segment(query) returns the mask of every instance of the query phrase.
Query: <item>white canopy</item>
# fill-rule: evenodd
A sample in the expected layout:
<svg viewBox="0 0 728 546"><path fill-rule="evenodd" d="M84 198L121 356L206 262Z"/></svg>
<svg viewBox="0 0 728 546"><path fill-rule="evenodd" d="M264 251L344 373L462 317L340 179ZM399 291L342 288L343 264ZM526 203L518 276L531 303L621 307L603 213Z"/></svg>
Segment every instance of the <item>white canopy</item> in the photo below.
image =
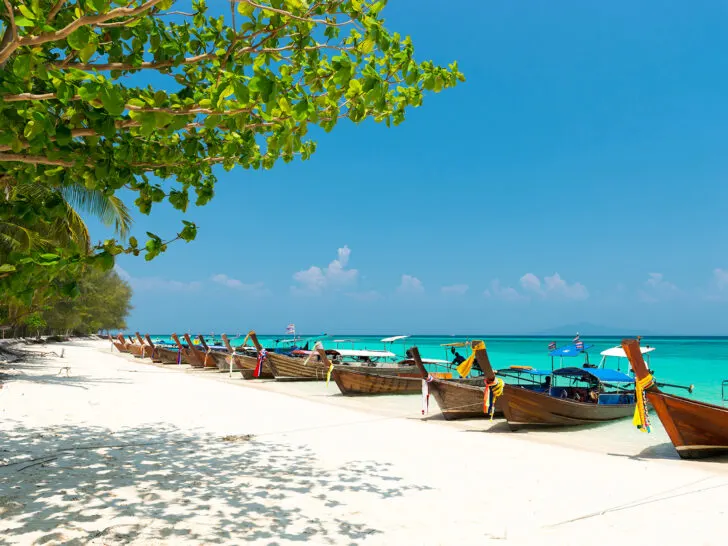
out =
<svg viewBox="0 0 728 546"><path fill-rule="evenodd" d="M337 349L334 351L338 353L343 357L358 357L381 358L392 358L397 356L393 353L388 351L370 350Z"/></svg>
<svg viewBox="0 0 728 546"><path fill-rule="evenodd" d="M423 358L421 359L423 363L432 364L450 364L450 361L446 360L438 359Z"/></svg>
<svg viewBox="0 0 728 546"><path fill-rule="evenodd" d="M621 346L617 346L603 351L600 354L603 356L609 356L626 358L626 354L624 350ZM642 354L648 353L653 351L657 348L653 347L646 346L644 347L639 347Z"/></svg>
<svg viewBox="0 0 728 546"><path fill-rule="evenodd" d="M388 343L403 339L410 337L411 336L405 335L398 335L400 336L395 336L381 339L380 341L384 343Z"/></svg>

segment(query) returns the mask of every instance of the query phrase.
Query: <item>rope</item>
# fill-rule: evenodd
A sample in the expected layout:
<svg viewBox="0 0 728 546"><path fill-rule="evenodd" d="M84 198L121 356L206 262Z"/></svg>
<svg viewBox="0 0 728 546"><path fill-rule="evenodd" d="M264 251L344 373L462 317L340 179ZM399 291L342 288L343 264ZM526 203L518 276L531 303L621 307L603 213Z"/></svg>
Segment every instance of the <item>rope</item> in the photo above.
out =
<svg viewBox="0 0 728 546"><path fill-rule="evenodd" d="M504 381L499 378L495 378L492 380L485 380L484 395L483 407L484 413L488 414L491 420L493 419L495 408L495 404L498 397L502 395L504 388Z"/></svg>
<svg viewBox="0 0 728 546"><path fill-rule="evenodd" d="M635 380L635 396L636 400L635 411L633 418L633 423L640 431L649 433L651 430L647 405L646 389L647 389L654 385L654 379L651 374L647 374L644 378Z"/></svg>

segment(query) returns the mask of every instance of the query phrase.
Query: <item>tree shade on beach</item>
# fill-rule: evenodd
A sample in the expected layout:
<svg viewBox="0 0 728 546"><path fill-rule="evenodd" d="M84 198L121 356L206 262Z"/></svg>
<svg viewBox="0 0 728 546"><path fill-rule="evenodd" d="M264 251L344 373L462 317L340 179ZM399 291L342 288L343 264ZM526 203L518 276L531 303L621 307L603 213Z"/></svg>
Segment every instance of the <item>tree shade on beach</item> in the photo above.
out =
<svg viewBox="0 0 728 546"><path fill-rule="evenodd" d="M369 118L388 125L403 122L407 108L420 106L425 91L437 92L464 80L455 62L446 68L415 60L411 39L386 31L381 14L385 2L273 0L268 4L238 0L210 10L204 0L177 2L170 0L76 0L35 0L28 3L6 0L0 4L0 187L9 188L28 183L60 193L73 184L112 198L122 190L133 192L139 212L150 215L154 204L166 200L176 209L186 211L191 200L202 206L213 198L216 179L213 166L270 169L278 160L308 159L316 144L306 136L311 125L330 131L343 117L357 123ZM9 189L0 195L0 226L19 226L29 243L15 246L0 265L0 289L11 292L19 289L11 280L29 270L45 269L51 277L89 259L109 268L115 255L124 252L151 259L165 250L171 240L194 240L198 226L188 221L174 237L149 233L146 242L109 240L88 249L56 243L51 250L39 243L45 226L62 211L62 205L46 200L21 200Z"/></svg>

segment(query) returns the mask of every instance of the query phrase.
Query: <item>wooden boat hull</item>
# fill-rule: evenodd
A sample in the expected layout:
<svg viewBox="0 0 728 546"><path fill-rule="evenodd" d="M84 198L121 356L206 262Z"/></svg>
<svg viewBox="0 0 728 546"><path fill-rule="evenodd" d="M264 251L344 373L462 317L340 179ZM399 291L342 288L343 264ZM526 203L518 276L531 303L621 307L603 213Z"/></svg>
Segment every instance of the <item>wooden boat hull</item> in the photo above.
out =
<svg viewBox="0 0 728 546"><path fill-rule="evenodd" d="M484 381L481 377L473 379L445 380L436 379L429 383L429 392L437 403L443 415L446 420L468 419L482 419L491 417L483 411L484 397ZM493 417L502 417L502 405L501 398L497 398Z"/></svg>
<svg viewBox="0 0 728 546"><path fill-rule="evenodd" d="M178 351L171 349L165 347L155 346L154 350L156 356L160 359L162 364L177 364L178 358ZM187 364L189 363L183 353L181 363Z"/></svg>
<svg viewBox="0 0 728 546"><path fill-rule="evenodd" d="M136 357L141 357L145 356L144 351L145 347L141 345L134 343L128 343L127 348L129 353Z"/></svg>
<svg viewBox="0 0 728 546"><path fill-rule="evenodd" d="M633 416L635 404L599 404L579 402L574 400L552 397L547 394L506 384L502 395L499 399L505 417L512 431L529 427L568 426L591 424L616 420Z"/></svg>
<svg viewBox="0 0 728 546"><path fill-rule="evenodd" d="M661 392L652 392L648 390L647 396L681 458L692 459L728 454L728 408L691 400Z"/></svg>
<svg viewBox="0 0 728 546"><path fill-rule="evenodd" d="M422 389L421 385L422 379L418 373L406 374L395 374L384 375L376 373L345 369L347 367L339 366L332 371L331 377L336 383L342 394L347 396L389 394L413 394L420 393Z"/></svg>
<svg viewBox="0 0 728 546"><path fill-rule="evenodd" d="M276 380L281 381L322 381L326 379L328 367L320 362L312 360L305 364L305 359L287 356L268 351L266 360ZM417 369L413 366L380 367L370 366L362 366L336 365L334 369L339 368L355 371L361 371L380 375L417 374Z"/></svg>
<svg viewBox="0 0 728 546"><path fill-rule="evenodd" d="M248 355L236 354L234 358L233 367L233 371L240 372L244 379L257 379L253 376L257 363L257 358ZM210 355L214 359L218 369L222 372L229 372L230 368L230 359L231 355L229 353L213 351ZM258 378L262 379L266 378L271 380L274 376L266 362L264 361L261 374Z"/></svg>
<svg viewBox="0 0 728 546"><path fill-rule="evenodd" d="M306 364L305 359L292 357L271 352L267 352L266 361L276 380L283 381L306 381L325 380L328 369L328 367L316 361L310 361Z"/></svg>

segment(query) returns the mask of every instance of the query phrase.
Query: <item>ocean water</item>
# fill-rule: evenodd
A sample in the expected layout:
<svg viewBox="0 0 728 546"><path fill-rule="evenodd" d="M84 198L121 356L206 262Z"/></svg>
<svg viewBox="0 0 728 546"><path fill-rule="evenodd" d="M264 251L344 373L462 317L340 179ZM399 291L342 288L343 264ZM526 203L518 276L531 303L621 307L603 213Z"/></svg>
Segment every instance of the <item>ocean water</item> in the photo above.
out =
<svg viewBox="0 0 728 546"><path fill-rule="evenodd" d="M728 405L728 401L723 402L722 381L728 381L728 337L653 337L642 339L642 344L657 348L650 355L650 367L658 381L686 385L694 384L695 390L691 395L686 390L663 388L668 392L708 402ZM554 341L560 346L572 343L572 338L496 336L412 336L387 345L386 349L402 357L408 347L417 346L423 357L452 360L449 350L440 345L479 338L485 341L492 366L497 369L515 365L531 366L535 368L551 369L551 361L547 349L549 342ZM385 348L381 340L383 336L330 335L321 340L327 350L335 348L381 350ZM586 346L593 345L587 351L591 364L599 364L601 359L600 352L620 344L622 338L614 337L581 337ZM283 346L276 342L287 336L258 335L259 339L265 347ZM607 367L628 371L629 367L627 360L611 357L606 363ZM582 356L563 359L563 366L581 366L586 358ZM241 344L244 336L237 337L229 336L233 344ZM171 341L168 335L152 335L153 339ZM457 350L465 357L469 355L470 349L466 347ZM437 368L432 366L432 371L445 371ZM553 365L560 367L561 363L557 361ZM728 397L728 384L724 393ZM336 343L337 339L349 341ZM213 336L205 335L209 341ZM302 336L305 343L307 336Z"/></svg>

